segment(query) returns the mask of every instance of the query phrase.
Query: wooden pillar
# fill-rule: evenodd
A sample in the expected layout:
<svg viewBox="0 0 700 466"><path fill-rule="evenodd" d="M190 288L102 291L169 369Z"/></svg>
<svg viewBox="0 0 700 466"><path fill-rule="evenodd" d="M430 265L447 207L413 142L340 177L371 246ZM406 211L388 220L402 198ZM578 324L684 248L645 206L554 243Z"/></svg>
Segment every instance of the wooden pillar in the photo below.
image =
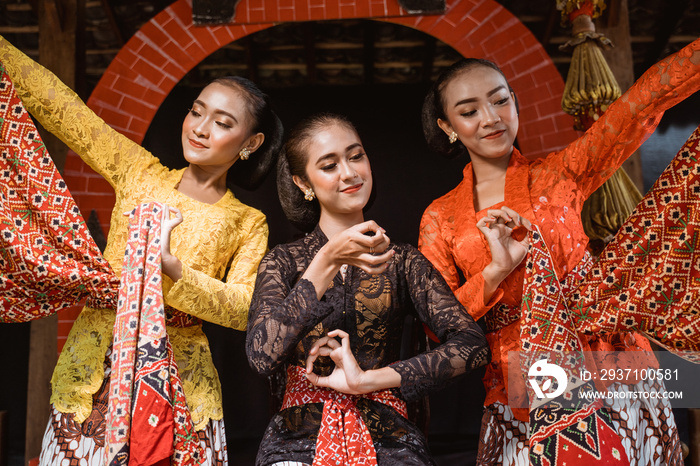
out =
<svg viewBox="0 0 700 466"><path fill-rule="evenodd" d="M83 22L85 0L39 0L38 4L39 12L39 62L54 73L64 84L80 93L84 72L78 73L77 69L84 70L84 20ZM68 149L57 137L39 128L48 150L58 169L62 172Z"/></svg>
<svg viewBox="0 0 700 466"><path fill-rule="evenodd" d="M607 50L603 50L603 54L623 93L633 84L635 80L629 21L628 0L608 0L608 13L596 22L596 30L610 39L615 46ZM630 178L642 194L645 194L643 179L642 164L640 155L638 150L623 163L623 167Z"/></svg>
<svg viewBox="0 0 700 466"><path fill-rule="evenodd" d="M25 464L40 455L42 440L50 414L50 379L57 360L57 315L32 322L30 333L25 451ZM84 0L38 0L39 34L39 62L54 73L68 86L75 89L78 82L76 71L78 48L82 46ZM62 171L68 149L54 136L40 128L41 135L57 167Z"/></svg>

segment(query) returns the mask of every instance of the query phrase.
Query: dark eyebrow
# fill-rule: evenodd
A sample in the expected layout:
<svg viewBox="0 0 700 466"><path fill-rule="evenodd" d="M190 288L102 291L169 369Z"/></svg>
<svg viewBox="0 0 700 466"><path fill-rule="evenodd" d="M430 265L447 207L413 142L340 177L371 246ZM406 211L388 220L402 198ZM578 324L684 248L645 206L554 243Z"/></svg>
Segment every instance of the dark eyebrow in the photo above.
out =
<svg viewBox="0 0 700 466"><path fill-rule="evenodd" d="M332 158L337 156L337 154L335 153L329 153L320 157L316 162L316 164L317 164L321 163L327 159Z"/></svg>
<svg viewBox="0 0 700 466"><path fill-rule="evenodd" d="M500 85L490 91L486 94L487 98L490 97L499 91L506 88L505 87L504 85ZM468 103L474 102L478 100L477 98L468 98L460 101L455 104L455 108L456 107L463 104Z"/></svg>
<svg viewBox="0 0 700 466"><path fill-rule="evenodd" d="M220 109L217 109L213 112L216 114L221 114L229 117L234 120L234 122L238 123L238 121L234 115L230 113ZM198 104L206 109L207 107L205 103L199 100L195 100L193 104Z"/></svg>
<svg viewBox="0 0 700 466"><path fill-rule="evenodd" d="M330 158L336 157L338 155L335 153L329 153L320 157L316 162L316 164L318 164ZM362 147L362 145L358 142L359 143L354 143L346 147L345 151L348 152L357 147Z"/></svg>

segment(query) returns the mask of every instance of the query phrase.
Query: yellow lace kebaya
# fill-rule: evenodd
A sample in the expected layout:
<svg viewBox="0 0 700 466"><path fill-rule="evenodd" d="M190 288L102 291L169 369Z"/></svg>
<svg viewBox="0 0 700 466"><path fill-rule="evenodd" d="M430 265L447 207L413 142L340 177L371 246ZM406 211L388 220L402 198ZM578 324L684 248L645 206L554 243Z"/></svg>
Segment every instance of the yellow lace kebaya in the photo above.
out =
<svg viewBox="0 0 700 466"><path fill-rule="evenodd" d="M128 229L128 218L122 215L141 203L152 201L164 202L179 209L185 221L172 231L171 251L183 263L182 278L175 283L164 276L163 291L166 305L200 319L244 331L258 264L267 250L268 227L263 213L241 203L230 190L214 204L201 203L177 191L184 169L171 170L161 165L156 157L110 127L84 104L77 95L53 75L0 37L0 60L5 66L27 110L48 130L55 134L110 183L116 194L105 255L116 274L120 274ZM105 354L111 345L115 311L86 306L74 324L53 374L51 403L62 413L75 413L75 420L82 423L92 411L92 397L103 383ZM201 321L192 326L167 328L196 430L202 430L211 419L220 420L223 416L220 382L211 357L208 341L202 330Z"/></svg>

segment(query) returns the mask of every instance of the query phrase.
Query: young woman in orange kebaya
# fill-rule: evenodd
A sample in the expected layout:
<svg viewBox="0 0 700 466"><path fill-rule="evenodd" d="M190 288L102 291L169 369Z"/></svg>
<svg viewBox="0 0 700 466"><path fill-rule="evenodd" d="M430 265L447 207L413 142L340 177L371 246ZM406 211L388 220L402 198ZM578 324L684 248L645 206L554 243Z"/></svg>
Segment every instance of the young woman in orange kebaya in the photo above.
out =
<svg viewBox="0 0 700 466"><path fill-rule="evenodd" d="M533 453L528 451L529 427L528 409L509 407L506 363L509 351L521 351L521 311L527 247L509 235L521 225L535 225L548 245L558 277L574 284L579 282L592 263L580 217L583 203L639 146L655 128L664 111L700 88L700 41L696 41L679 52L665 59L642 76L584 135L564 149L539 160L526 159L514 146L520 120L515 97L502 71L486 60L465 59L452 66L441 75L425 99L423 114L424 132L431 147L444 154L467 153L470 158L461 184L426 208L421 224L419 248L441 272L460 301L475 319L483 319L493 356L484 378L486 396L478 464L527 464ZM608 407L616 431L632 464L682 464L681 448L669 402L649 403L616 401ZM598 337L585 337L590 350L628 349L651 351L649 342L639 334L627 333ZM654 356L640 352L633 356L644 367L655 364Z"/></svg>

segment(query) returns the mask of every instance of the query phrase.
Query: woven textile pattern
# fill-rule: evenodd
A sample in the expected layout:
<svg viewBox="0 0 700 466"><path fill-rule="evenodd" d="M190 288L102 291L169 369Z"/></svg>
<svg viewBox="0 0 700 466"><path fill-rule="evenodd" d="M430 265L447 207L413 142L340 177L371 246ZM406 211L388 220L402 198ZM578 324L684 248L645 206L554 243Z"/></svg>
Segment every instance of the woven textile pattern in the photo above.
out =
<svg viewBox="0 0 700 466"><path fill-rule="evenodd" d="M700 187L700 127L693 134L601 255L579 286L565 295L553 266L552 257L538 229L532 233L532 246L528 256L522 309L521 332L522 350L528 357L520 357L521 372L524 376L535 361L545 354L568 373L569 383L578 383L574 376L583 368L586 346L580 337L585 334L639 331L653 338L668 349L698 363L697 352L700 347L700 332L698 298L700 291L699 231L700 217L698 210ZM569 390L548 404L538 405L530 389L530 463L535 464L564 464L574 445L578 455L585 450L591 458L603 458L611 464L625 464L624 450L601 402L585 403Z"/></svg>
<svg viewBox="0 0 700 466"><path fill-rule="evenodd" d="M129 235L123 264L117 316L115 321L106 436L106 465L127 465L131 461L141 464L153 464L172 456L173 464L180 465L202 464L203 456L185 400L181 382L166 331L162 286L160 229L163 204L151 203L139 206L131 212Z"/></svg>
<svg viewBox="0 0 700 466"><path fill-rule="evenodd" d="M530 373L530 367L544 356L548 358L548 362L556 364L565 370L571 389L548 403L537 402L535 395L528 384L530 399L530 464L534 466L551 465L579 464L586 458L599 464L614 465L628 465L629 463L620 439L614 429L610 418L600 399L590 403L577 392L581 390L590 391L593 384L581 384L576 376L584 368L583 351L588 348L580 338L569 310L569 303L564 295L548 249L536 225L532 234L532 245L527 258L521 322L522 355L520 360L523 377Z"/></svg>
<svg viewBox="0 0 700 466"><path fill-rule="evenodd" d="M77 207L46 149L33 122L16 93L15 87L0 63L0 322L23 322L50 315L61 309L75 304L88 295L106 307L115 307L118 281L94 242Z"/></svg>
<svg viewBox="0 0 700 466"><path fill-rule="evenodd" d="M616 237L603 251L601 258L589 272L579 288L570 297L570 308L577 328L586 333L640 331L666 348L689 360L700 362L694 353L700 350L700 221L700 127L691 136L621 228Z"/></svg>
<svg viewBox="0 0 700 466"><path fill-rule="evenodd" d="M2 240L0 252L0 322L19 322L47 316L86 297L102 306L118 309L114 340L113 365L116 374L110 387L108 440L112 453L109 464L128 464L130 445L134 460L148 463L172 456L175 464L199 464L202 453L186 404L179 376L165 328L160 261L160 217L163 207L158 204L142 205L133 211L130 222L130 236L120 281L114 273L91 238L81 215L49 155L5 70L0 66L0 236Z"/></svg>
<svg viewBox="0 0 700 466"><path fill-rule="evenodd" d="M287 370L287 384L282 409L312 403L324 403L322 420L317 439L313 466L334 466L340 464L350 466L377 466L376 451L370 434L356 405L356 401L360 396L347 395L330 389L319 388L310 383L306 377L304 368L292 365ZM405 418L408 416L405 402L396 397L390 390L382 390L361 396L389 405Z"/></svg>

